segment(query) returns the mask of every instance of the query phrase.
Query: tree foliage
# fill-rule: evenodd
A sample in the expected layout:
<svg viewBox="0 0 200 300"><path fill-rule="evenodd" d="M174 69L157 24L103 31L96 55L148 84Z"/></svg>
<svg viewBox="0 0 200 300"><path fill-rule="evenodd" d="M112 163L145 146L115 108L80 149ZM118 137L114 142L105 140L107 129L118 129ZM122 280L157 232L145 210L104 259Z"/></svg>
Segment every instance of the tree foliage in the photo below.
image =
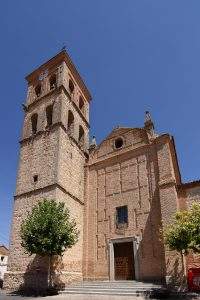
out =
<svg viewBox="0 0 200 300"><path fill-rule="evenodd" d="M28 214L27 218L22 222L21 227L21 233L22 245L26 250L30 254L37 254L41 256L45 256L62 255L65 249L73 246L77 242L79 233L76 227L76 223L74 219L71 220L69 210L65 208L64 203L59 203L54 200L49 200L45 199L42 201L32 209L32 212Z"/></svg>
<svg viewBox="0 0 200 300"><path fill-rule="evenodd" d="M165 229L164 234L164 238L165 242L171 250L176 250L186 255L190 249L197 253L200 253L200 203L194 202L189 210L178 211L175 215L174 222Z"/></svg>

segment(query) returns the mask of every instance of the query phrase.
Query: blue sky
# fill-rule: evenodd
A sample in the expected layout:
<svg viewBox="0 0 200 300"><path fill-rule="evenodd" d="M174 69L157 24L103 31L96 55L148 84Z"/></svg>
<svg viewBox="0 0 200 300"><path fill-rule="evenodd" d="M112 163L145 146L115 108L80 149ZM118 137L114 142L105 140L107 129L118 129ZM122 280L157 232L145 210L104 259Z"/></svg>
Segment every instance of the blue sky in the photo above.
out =
<svg viewBox="0 0 200 300"><path fill-rule="evenodd" d="M165 1L157 0L57 0L40 0L29 1L21 0L15 1L7 0L1 2L0 17L0 34L1 38L0 57L1 107L0 128L1 136L0 159L0 242L7 243L9 232L18 158L18 143L23 117L21 105L24 101L26 93L26 84L24 77L35 68L58 52L64 44L94 97L91 106L91 135L95 134L99 142L117 125L135 127L143 126L144 110L150 110L158 133L168 132L174 135L178 154L179 163L183 181L198 179L200 175L199 167L200 163L199 113L200 105L200 0L169 0Z"/></svg>

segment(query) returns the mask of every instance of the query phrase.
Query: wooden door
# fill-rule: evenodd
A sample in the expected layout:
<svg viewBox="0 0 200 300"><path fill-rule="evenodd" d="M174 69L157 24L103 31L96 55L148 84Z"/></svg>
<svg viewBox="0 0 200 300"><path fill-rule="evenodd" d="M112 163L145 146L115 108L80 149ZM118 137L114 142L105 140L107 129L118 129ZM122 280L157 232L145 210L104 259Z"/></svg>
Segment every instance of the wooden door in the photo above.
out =
<svg viewBox="0 0 200 300"><path fill-rule="evenodd" d="M133 243L131 242L127 242L123 243L115 243L114 246L114 255L115 275L115 280L133 280L134 278L134 264L133 247Z"/></svg>

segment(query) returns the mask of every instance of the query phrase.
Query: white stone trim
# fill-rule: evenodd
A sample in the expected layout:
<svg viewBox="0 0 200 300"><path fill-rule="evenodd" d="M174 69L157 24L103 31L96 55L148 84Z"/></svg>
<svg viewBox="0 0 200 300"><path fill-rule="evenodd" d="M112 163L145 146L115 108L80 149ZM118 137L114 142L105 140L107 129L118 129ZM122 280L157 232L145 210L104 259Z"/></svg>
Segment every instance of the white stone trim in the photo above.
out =
<svg viewBox="0 0 200 300"><path fill-rule="evenodd" d="M133 242L133 248L134 264L135 276L135 280L139 280L139 267L138 250L139 242L138 237L127 237L123 238L111 239L109 242L109 277L110 281L116 280L115 279L114 260L114 246L113 248L114 243L118 243Z"/></svg>

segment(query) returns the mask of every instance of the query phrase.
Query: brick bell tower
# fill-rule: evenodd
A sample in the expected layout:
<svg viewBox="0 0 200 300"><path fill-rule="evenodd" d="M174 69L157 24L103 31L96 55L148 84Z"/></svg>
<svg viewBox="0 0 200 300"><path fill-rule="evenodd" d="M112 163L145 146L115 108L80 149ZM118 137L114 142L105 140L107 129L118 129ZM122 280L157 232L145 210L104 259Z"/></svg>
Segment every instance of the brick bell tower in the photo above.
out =
<svg viewBox="0 0 200 300"><path fill-rule="evenodd" d="M44 287L47 283L47 265L44 259L33 256L28 256L20 244L20 224L27 214L42 198L55 199L61 202L65 202L70 211L72 217L76 219L77 224L80 234L78 243L65 253L59 268L59 283L66 283L71 281L82 280L82 263L83 229L84 191L84 165L88 156L89 136L89 105L91 98L90 94L79 74L66 51L64 50L42 65L26 77L28 84L28 89L26 102L23 106L25 112L22 136L20 143L20 152L16 191L14 198L14 206L10 244L10 253L8 271L5 276L4 288L17 289L21 287Z"/></svg>

